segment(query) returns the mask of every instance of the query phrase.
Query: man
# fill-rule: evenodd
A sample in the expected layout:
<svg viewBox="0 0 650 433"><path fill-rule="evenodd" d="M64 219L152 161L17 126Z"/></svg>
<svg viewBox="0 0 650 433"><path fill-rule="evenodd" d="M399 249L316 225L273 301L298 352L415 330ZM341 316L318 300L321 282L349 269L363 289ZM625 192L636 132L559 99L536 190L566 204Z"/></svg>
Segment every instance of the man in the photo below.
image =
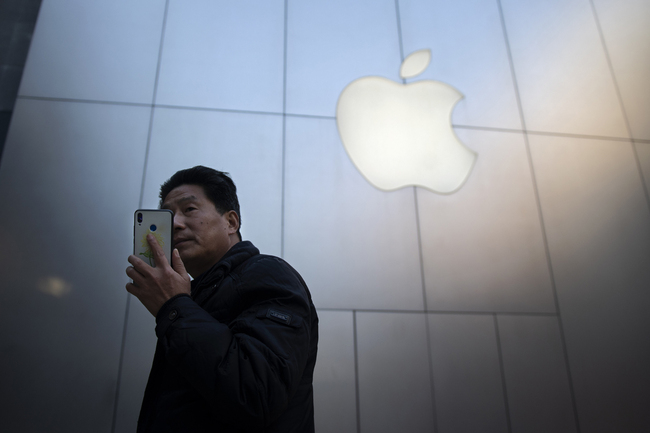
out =
<svg viewBox="0 0 650 433"><path fill-rule="evenodd" d="M154 255L156 267L152 267L134 255L129 256L130 265L125 272L134 281L126 285L127 291L137 297L156 318L157 347L138 422L138 432L314 432L312 378L317 353L318 319L307 287L298 273L280 258L260 254L251 242L241 240L239 207L235 185L226 173L200 166L177 172L160 187L160 207L174 212L173 252L170 266L155 238L149 234L148 240Z"/></svg>

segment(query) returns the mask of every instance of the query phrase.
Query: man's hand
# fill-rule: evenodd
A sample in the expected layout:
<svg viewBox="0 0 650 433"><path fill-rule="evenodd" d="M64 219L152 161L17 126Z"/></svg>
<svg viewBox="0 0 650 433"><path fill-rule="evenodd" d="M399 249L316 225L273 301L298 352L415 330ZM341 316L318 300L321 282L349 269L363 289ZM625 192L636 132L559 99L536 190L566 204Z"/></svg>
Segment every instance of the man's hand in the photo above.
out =
<svg viewBox="0 0 650 433"><path fill-rule="evenodd" d="M172 267L168 262L161 247L153 235L148 234L147 239L154 257L156 268L152 267L133 254L127 259L132 266L127 267L126 273L133 282L126 283L126 290L138 298L151 314L155 317L162 306L167 300L179 294L191 294L190 278L176 248L172 253Z"/></svg>

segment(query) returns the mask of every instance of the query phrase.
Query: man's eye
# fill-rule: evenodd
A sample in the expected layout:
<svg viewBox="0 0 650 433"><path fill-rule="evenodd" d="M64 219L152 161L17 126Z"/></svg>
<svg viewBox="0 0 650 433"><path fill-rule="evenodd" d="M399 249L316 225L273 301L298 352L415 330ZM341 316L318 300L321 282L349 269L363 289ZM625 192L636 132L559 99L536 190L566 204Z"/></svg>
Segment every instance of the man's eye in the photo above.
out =
<svg viewBox="0 0 650 433"><path fill-rule="evenodd" d="M197 209L194 207L187 207L185 211L185 212L189 212Z"/></svg>

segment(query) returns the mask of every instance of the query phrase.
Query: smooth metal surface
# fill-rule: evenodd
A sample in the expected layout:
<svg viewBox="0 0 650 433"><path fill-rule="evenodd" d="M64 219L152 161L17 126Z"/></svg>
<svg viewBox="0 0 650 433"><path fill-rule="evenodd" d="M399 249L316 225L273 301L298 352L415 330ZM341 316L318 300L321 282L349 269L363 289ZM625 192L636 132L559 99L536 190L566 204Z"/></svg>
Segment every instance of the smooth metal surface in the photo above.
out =
<svg viewBox="0 0 650 433"><path fill-rule="evenodd" d="M166 25L160 77L156 102L160 104L227 109L275 112L282 112L283 94L284 4L283 0L220 2L208 0L171 0Z"/></svg>
<svg viewBox="0 0 650 433"><path fill-rule="evenodd" d="M114 425L114 432L125 433L135 433L140 409L153 359L157 339L155 333L155 319L135 297L130 297L127 322L127 331L123 343L123 356L118 396L116 402Z"/></svg>
<svg viewBox="0 0 650 433"><path fill-rule="evenodd" d="M582 430L593 432L604 432L609 430L640 431L650 424L650 414L645 412L621 418L620 414L648 400L650 351L647 312L650 306L650 215L630 143L556 137L531 137L531 147L538 183L570 364Z"/></svg>
<svg viewBox="0 0 650 433"><path fill-rule="evenodd" d="M527 129L537 131L617 137L627 137L627 131L598 31L589 2L584 0L537 0L529 2L522 2L515 0L502 0L503 11Z"/></svg>
<svg viewBox="0 0 650 433"><path fill-rule="evenodd" d="M500 337L512 432L577 432L572 406L568 377L564 359L557 317L533 317L501 315L497 318ZM589 429L581 431L593 431Z"/></svg>
<svg viewBox="0 0 650 433"><path fill-rule="evenodd" d="M353 166L343 148L333 119L287 118L286 137L285 258L299 270L309 285L315 302L320 308L346 308L423 309L422 287L419 264L414 198L411 188L388 193L379 191L368 183Z"/></svg>
<svg viewBox="0 0 650 433"><path fill-rule="evenodd" d="M153 94L165 3L165 0L148 0L133 2L126 0L88 2L84 0L69 0L49 1L45 0L42 5L18 95L59 98L126 102L133 103L151 103Z"/></svg>
<svg viewBox="0 0 650 433"><path fill-rule="evenodd" d="M420 0L399 0L404 55L426 47L432 50L431 64L423 74L408 82L426 79L442 81L458 89L466 97L457 104L452 116L452 123L457 124L516 129L521 127L499 13L496 2L481 0L462 0L453 2Z"/></svg>
<svg viewBox="0 0 650 433"><path fill-rule="evenodd" d="M3 210L0 214L0 235L3 247L0 253L0 302L5 308L0 321L3 330L0 384L3 427L6 431L34 432L39 431L108 432L112 418L124 315L127 256L132 252L133 212L137 207L149 112L144 108L48 101L18 100L0 171L0 200Z"/></svg>
<svg viewBox="0 0 650 433"><path fill-rule="evenodd" d="M496 332L492 315L476 315L430 314L428 319L431 344L432 361L438 429L439 433L503 432L508 430L505 394L503 389Z"/></svg>
<svg viewBox="0 0 650 433"><path fill-rule="evenodd" d="M356 388L354 333L353 313L349 311L322 311L318 311L319 325L318 362L314 372L314 402L316 431L320 433L357 433Z"/></svg>
<svg viewBox="0 0 650 433"><path fill-rule="evenodd" d="M650 3L643 0L592 0L600 27L602 31L604 43L607 50L615 77L623 102L626 116L632 132L632 138L650 140L650 123L647 116L650 111L650 85L647 78L650 74L650 39L646 34L650 17Z"/></svg>
<svg viewBox="0 0 650 433"><path fill-rule="evenodd" d="M646 189L650 191L650 143L635 143L635 144L639 158L643 176L646 184Z"/></svg>
<svg viewBox="0 0 650 433"><path fill-rule="evenodd" d="M431 432L433 428L433 409L426 339L426 326L424 314L393 313L366 313L358 312L357 317L360 413L361 432L387 433L400 431L418 433Z"/></svg>
<svg viewBox="0 0 650 433"><path fill-rule="evenodd" d="M459 137L479 154L474 170L464 187L452 196L442 196L420 189L418 195L428 310L465 311L555 312L551 283L536 206L531 174L526 155L523 137L517 134L482 131L457 130Z"/></svg>
<svg viewBox="0 0 650 433"><path fill-rule="evenodd" d="M364 0L352 2L344 0L334 0L323 2L289 1L287 59L287 113L327 116L334 116L338 95L352 81L365 75L379 75L394 80L399 80L400 56L394 0Z"/></svg>

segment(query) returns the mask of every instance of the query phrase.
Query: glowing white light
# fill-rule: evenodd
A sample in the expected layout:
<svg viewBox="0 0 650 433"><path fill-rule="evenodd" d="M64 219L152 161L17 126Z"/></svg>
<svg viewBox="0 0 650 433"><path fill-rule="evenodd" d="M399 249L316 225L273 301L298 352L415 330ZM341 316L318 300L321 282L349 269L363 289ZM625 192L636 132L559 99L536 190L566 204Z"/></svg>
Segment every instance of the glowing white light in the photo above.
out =
<svg viewBox="0 0 650 433"><path fill-rule="evenodd" d="M70 284L64 280L58 277L46 277L39 279L37 285L39 290L44 293L59 298L69 294L71 292L72 288Z"/></svg>
<svg viewBox="0 0 650 433"><path fill-rule="evenodd" d="M411 185L420 186L439 193L451 193L460 188L468 177L477 155L460 142L451 127L451 112L454 106L464 96L454 88L444 83L431 80L418 81L407 85L394 82L385 78L371 76L355 80L344 89L338 100L336 116L338 129L346 151L357 168L371 184L382 190L393 190ZM413 77L424 71L430 62L430 50L420 50L406 57L399 72L403 78Z"/></svg>

